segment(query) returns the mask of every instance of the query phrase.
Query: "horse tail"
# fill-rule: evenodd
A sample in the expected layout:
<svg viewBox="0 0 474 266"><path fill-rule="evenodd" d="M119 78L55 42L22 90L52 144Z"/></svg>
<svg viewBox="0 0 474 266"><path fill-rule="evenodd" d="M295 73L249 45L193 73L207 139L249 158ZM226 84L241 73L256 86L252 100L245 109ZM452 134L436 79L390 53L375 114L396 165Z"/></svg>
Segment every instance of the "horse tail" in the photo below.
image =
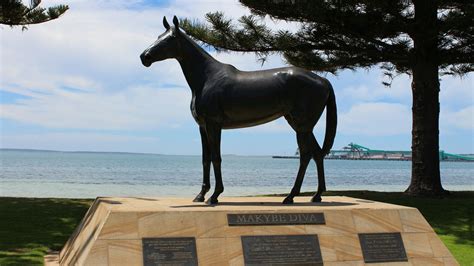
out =
<svg viewBox="0 0 474 266"><path fill-rule="evenodd" d="M335 96L334 91L332 86L328 81L329 91L329 95L328 99L326 103L326 125L324 142L322 148L323 156L328 155L333 145L336 133L337 123L337 110Z"/></svg>

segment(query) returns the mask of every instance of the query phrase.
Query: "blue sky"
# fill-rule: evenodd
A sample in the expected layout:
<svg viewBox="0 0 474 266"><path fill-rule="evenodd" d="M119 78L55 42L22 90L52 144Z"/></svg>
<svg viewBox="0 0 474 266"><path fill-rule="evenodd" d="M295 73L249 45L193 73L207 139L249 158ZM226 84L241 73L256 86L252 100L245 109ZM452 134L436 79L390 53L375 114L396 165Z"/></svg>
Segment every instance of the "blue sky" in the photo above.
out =
<svg viewBox="0 0 474 266"><path fill-rule="evenodd" d="M142 67L138 55L164 31L161 20L165 14L171 21L172 16L203 19L205 12L221 10L234 19L249 12L236 1L142 1L138 0L92 1L73 0L66 3L72 8L58 20L34 26L23 32L18 28L1 27L0 106L1 148L144 152L171 154L201 154L200 136L189 110L190 92L177 62L172 60L156 63L150 68ZM344 71L337 76L329 74L325 75L332 83L336 93L339 115L339 126L334 148L338 149L351 142L378 149L410 150L411 144L411 93L409 76L401 76L395 79L391 88L384 87L381 83L383 76L378 68L368 70ZM474 77L472 73L463 78L441 77L441 110L440 149L455 153L474 153ZM296 148L295 134L282 118L266 125L244 129L223 131L222 152L228 154L255 155L292 154ZM278 55L272 55L262 67L253 54L211 53L222 62L230 63L243 70L254 70L284 66L285 64ZM266 20L272 28L296 30L297 24ZM324 133L324 120L314 130L321 143ZM67 1L42 1L45 6L66 2Z"/></svg>

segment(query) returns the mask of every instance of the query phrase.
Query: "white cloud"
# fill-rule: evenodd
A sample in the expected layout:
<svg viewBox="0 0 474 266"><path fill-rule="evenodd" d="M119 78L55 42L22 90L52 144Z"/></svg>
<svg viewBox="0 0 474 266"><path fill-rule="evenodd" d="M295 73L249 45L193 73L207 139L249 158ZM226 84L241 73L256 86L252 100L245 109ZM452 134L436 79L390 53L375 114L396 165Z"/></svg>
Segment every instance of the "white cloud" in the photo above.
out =
<svg viewBox="0 0 474 266"><path fill-rule="evenodd" d="M360 75L364 78L355 84L357 85L346 86L339 90L336 87L337 102L345 108L340 108L341 118L341 132L354 134L359 133L370 135L370 132L376 132L375 135L389 135L393 132L402 132L409 133L409 128L411 128L411 112L410 107L412 103L411 78L407 75L398 76L393 82L391 87L387 88L381 84L381 73L376 73L379 71L374 71L367 75ZM447 76L443 76L441 82L440 101L441 105L440 122L441 128L444 133L453 133L460 129L468 129L472 130L474 126L472 103L474 102L474 75L468 75L462 78ZM396 129L391 126L387 127L384 117L386 114L389 119L395 121ZM368 128L367 132L362 127ZM343 113L345 109L347 109L347 113ZM387 103L387 101L396 103Z"/></svg>
<svg viewBox="0 0 474 266"><path fill-rule="evenodd" d="M383 76L379 70L374 69L370 72L359 72L359 80L355 80L354 84L340 88L335 87L337 99L345 104L349 103L352 104L358 102L365 102L384 101L388 99L406 102L410 101L411 90L410 83L411 83L410 78L406 75L399 76L393 81L391 86L387 87L382 84ZM342 81L336 80L340 82Z"/></svg>
<svg viewBox="0 0 474 266"><path fill-rule="evenodd" d="M445 107L452 109L457 109L464 108L474 103L474 77L473 73L461 78L450 76L446 76L441 78L440 87L440 94L441 110Z"/></svg>
<svg viewBox="0 0 474 266"><path fill-rule="evenodd" d="M338 132L345 134L363 135L370 136L386 136L402 134L409 134L411 126L411 112L409 107L405 105L393 103L361 103L353 106L347 113L343 113L339 115Z"/></svg>
<svg viewBox="0 0 474 266"><path fill-rule="evenodd" d="M14 104L1 104L1 117L31 124L52 128L64 128L108 130L128 130L132 129L136 130L163 127L172 127L190 121L189 106L190 92L184 88L156 89L145 87L136 87L114 93L83 93L71 92L62 90L52 94L42 95L38 94L33 98L21 100Z"/></svg>
<svg viewBox="0 0 474 266"><path fill-rule="evenodd" d="M447 131L452 131L451 128L455 127L459 129L464 129L474 131L474 105L469 106L458 111L441 111L440 120L441 128Z"/></svg>
<svg viewBox="0 0 474 266"><path fill-rule="evenodd" d="M28 31L23 32L19 29L2 29L2 67L2 75L0 90L6 91L30 97L16 102L1 105L0 117L51 128L104 129L139 129L154 128L158 126L175 127L181 123L187 123L193 121L189 112L190 93L185 89L168 88L169 84L180 87L188 87L178 63L174 60L159 62L148 68L142 67L138 55L164 30L160 19L165 15L172 15L175 11L179 17L190 17L203 18L205 13L211 10L226 10L226 14L235 17L250 12L236 1L220 2L213 1L195 2L174 2L169 6L146 9L125 9L141 1L73 1L68 3L71 9L58 20L43 24L31 26ZM262 68L252 54L223 53L212 54L225 63L231 63L244 70L257 69ZM265 67L278 66L282 64L278 56L271 56ZM46 6L60 3L60 0L42 3Z"/></svg>

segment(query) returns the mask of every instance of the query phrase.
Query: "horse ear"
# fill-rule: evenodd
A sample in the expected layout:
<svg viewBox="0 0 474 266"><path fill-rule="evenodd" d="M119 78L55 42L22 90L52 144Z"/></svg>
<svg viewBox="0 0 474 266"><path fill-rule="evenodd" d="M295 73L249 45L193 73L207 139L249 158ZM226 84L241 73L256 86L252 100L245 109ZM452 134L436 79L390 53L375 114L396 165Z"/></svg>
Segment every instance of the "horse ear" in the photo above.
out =
<svg viewBox="0 0 474 266"><path fill-rule="evenodd" d="M163 24L166 29L166 30L170 29L170 26L166 19L165 15L163 18Z"/></svg>
<svg viewBox="0 0 474 266"><path fill-rule="evenodd" d="M179 21L177 17L175 15L173 18L173 23L177 29L179 26Z"/></svg>

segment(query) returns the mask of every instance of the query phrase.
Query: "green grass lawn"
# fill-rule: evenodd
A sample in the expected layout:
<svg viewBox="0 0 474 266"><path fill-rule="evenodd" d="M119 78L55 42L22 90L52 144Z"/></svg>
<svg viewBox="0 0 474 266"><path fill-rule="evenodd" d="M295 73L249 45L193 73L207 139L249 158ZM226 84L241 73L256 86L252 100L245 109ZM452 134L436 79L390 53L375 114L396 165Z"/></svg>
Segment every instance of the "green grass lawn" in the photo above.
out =
<svg viewBox="0 0 474 266"><path fill-rule="evenodd" d="M83 199L44 199L22 198L0 198L0 265L42 265L44 255L49 251L54 250L59 251L78 224L93 200ZM461 265L474 265L474 235L473 231L474 209L474 191L466 192L452 192L448 198L442 199L434 199L409 197L401 193L395 193L360 191L335 191L326 193L325 195L342 195L409 206L415 207L420 210Z"/></svg>

